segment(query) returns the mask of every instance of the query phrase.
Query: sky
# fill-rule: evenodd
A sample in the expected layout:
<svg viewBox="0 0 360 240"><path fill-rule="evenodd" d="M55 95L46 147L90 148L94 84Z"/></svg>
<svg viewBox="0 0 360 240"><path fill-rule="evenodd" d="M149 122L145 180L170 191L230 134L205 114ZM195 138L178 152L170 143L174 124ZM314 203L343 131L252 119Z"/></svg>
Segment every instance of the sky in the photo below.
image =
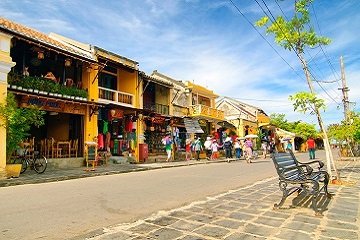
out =
<svg viewBox="0 0 360 240"><path fill-rule="evenodd" d="M289 20L293 15L294 1L287 0L278 2L273 0L74 0L0 0L0 16L7 19L47 34L52 32L84 43L94 45L139 62L139 69L150 75L155 70L177 80L190 81L208 88L221 97L227 97L256 106L264 110L266 114L285 114L285 119L290 122L299 120L318 126L317 117L312 114L295 112L289 96L301 91L309 91L309 87L297 55L293 52L282 48L275 44L273 35L267 35L264 28L255 27L254 23L267 14L271 16L285 15ZM344 118L344 108L342 90L342 75L340 61L340 55L343 59L344 73L351 110L358 112L360 96L360 71L359 67L360 57L359 31L360 27L360 0L315 0L310 8L311 25L319 35L331 38L330 45L306 49L304 55L308 62L315 91L326 103L326 111L321 111L321 116L325 125L340 123Z"/></svg>

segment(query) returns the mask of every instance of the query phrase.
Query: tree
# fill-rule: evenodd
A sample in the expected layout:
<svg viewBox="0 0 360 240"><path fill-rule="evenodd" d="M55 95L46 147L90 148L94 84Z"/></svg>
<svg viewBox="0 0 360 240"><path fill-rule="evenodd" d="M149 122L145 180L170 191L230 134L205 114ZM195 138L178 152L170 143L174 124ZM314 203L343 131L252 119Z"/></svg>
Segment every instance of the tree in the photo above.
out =
<svg viewBox="0 0 360 240"><path fill-rule="evenodd" d="M39 126L44 125L44 121L43 116L45 113L45 111L41 111L38 107L34 105L30 105L25 108L19 108L16 102L15 97L12 93L8 93L5 103L0 104L0 117L3 120L0 126L6 129L6 160L9 161L15 150L19 148L20 143L25 140L26 137L29 136L28 132L32 125Z"/></svg>
<svg viewBox="0 0 360 240"><path fill-rule="evenodd" d="M329 44L331 40L328 38L317 35L313 27L309 27L310 23L309 11L308 9L313 0L295 0L294 16L288 22L284 16L278 16L270 25L266 27L266 34L275 34L275 42L280 46L287 50L294 51L299 59L306 77L309 89L310 89L310 94L300 93L290 98L295 101L294 106L294 111L298 110L304 113L311 109L317 118L320 129L323 134L323 138L325 150L326 150L327 166L330 177L331 175L331 163L335 171L337 179L340 180L340 176L336 168L331 151L327 133L322 120L319 109L323 103L320 99L316 97L306 60L303 56L306 47L315 47L322 44L325 45ZM270 20L268 16L265 16L254 24L259 27L266 26Z"/></svg>
<svg viewBox="0 0 360 240"><path fill-rule="evenodd" d="M274 113L270 115L270 124L274 125L284 130L288 131L292 131L292 129L291 125L285 118L285 114L280 114Z"/></svg>
<svg viewBox="0 0 360 240"><path fill-rule="evenodd" d="M350 112L349 115L350 123L345 120L343 121L339 124L333 124L329 126L327 130L329 134L329 137L341 143L345 141L350 144L349 145L353 151L357 150L356 147L360 142L360 113Z"/></svg>

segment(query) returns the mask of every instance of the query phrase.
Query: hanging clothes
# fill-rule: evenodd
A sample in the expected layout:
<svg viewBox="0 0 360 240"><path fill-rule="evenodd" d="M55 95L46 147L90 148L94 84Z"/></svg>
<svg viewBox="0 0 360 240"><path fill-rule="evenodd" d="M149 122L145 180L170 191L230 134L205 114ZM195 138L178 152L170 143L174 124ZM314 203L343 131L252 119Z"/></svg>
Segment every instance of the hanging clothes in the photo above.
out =
<svg viewBox="0 0 360 240"><path fill-rule="evenodd" d="M108 131L108 126L109 122L104 121L103 132L103 134L106 134Z"/></svg>
<svg viewBox="0 0 360 240"><path fill-rule="evenodd" d="M105 143L105 147L106 151L110 152L110 145L111 133L109 132L106 133Z"/></svg>
<svg viewBox="0 0 360 240"><path fill-rule="evenodd" d="M104 135L100 133L99 135L98 133L98 149L103 149L104 147Z"/></svg>

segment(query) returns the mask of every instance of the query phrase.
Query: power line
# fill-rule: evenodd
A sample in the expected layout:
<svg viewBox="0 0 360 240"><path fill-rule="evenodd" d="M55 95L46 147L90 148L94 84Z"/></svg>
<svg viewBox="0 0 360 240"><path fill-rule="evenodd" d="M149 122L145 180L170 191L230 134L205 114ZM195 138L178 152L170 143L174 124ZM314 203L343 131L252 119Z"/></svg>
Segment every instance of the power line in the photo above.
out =
<svg viewBox="0 0 360 240"><path fill-rule="evenodd" d="M263 40L265 40L267 44L271 47L280 58L294 71L302 80L307 81L300 75L299 74L280 54L270 43L259 31L248 19L242 12L235 4L232 0L229 0L236 9L244 18L253 28L259 34Z"/></svg>

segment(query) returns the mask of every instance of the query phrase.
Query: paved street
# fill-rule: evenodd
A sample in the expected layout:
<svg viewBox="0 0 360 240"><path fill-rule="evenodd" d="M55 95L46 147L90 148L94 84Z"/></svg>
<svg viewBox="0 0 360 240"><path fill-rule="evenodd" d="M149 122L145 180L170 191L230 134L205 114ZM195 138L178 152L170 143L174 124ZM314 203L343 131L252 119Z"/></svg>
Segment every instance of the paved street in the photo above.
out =
<svg viewBox="0 0 360 240"><path fill-rule="evenodd" d="M278 188L278 181L276 176L263 180L254 182L240 188L231 190L225 193L215 196L208 196L205 201L194 202L182 207L165 211L160 211L153 215L142 218L132 222L121 223L108 227L99 229L71 239L73 240L86 239L126 239L130 240L145 239L177 239L181 240L210 239L302 239L360 239L359 226L359 197L360 191L358 182L360 177L359 167L359 160L350 159L345 161L336 161L337 166L343 180L357 184L339 185L329 185L329 191L334 195L331 200L321 197L318 202L318 207L323 211L324 217L315 217L308 198L290 197L284 205L285 209L276 210L271 209L274 203L278 203L281 198L281 193ZM119 173L171 167L181 167L188 164L205 164L206 161L192 161L188 163L182 162L143 164L126 164L119 166L111 166L107 168L98 167L96 171L90 173L77 169L62 171L49 172L45 175L37 175L31 172L17 179L4 180L0 182L1 186L7 186L40 182L47 182L86 177L93 175L118 174ZM301 160L307 160L307 153L300 153L296 156ZM318 157L322 158L324 152L318 151ZM298 207L289 207L292 203Z"/></svg>
<svg viewBox="0 0 360 240"><path fill-rule="evenodd" d="M97 239L101 240L108 239L155 239L162 240L175 239L184 240L217 239L235 240L242 239L302 239L359 239L360 235L359 228L359 195L360 191L359 184L353 185L330 185L329 190L334 194L333 199L320 198L318 206L323 210L324 217L315 217L308 199L291 197L284 205L288 209L273 210L272 205L280 200L281 194L277 186L277 177L255 183L217 196L208 197L206 201L192 203L187 206L169 211L160 212L147 218L139 220L133 223L123 223L109 228L105 228L74 239ZM338 161L337 164L342 176L343 180L360 181L359 161ZM297 208L288 208L291 202L298 204Z"/></svg>

